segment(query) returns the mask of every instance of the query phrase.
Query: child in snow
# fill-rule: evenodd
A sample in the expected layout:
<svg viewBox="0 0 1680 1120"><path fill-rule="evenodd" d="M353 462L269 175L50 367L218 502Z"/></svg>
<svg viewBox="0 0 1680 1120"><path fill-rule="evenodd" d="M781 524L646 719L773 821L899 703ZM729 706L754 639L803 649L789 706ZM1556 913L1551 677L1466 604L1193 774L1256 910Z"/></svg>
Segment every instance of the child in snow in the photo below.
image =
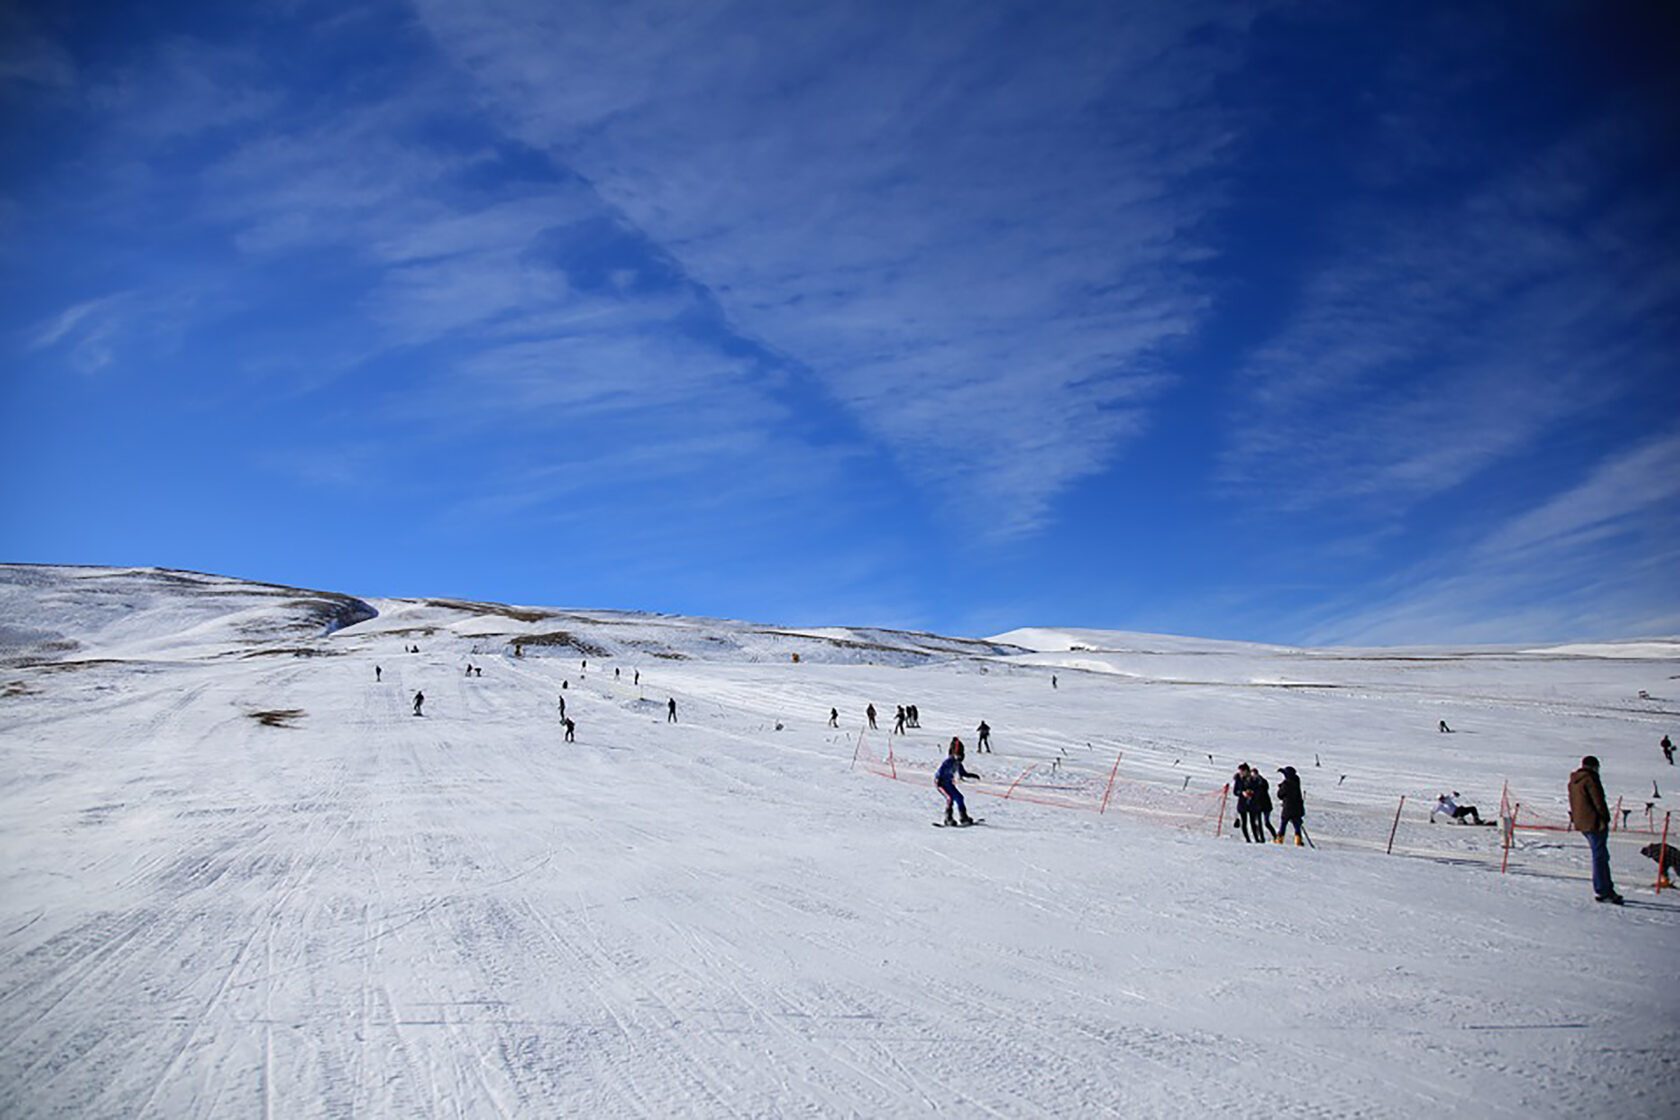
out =
<svg viewBox="0 0 1680 1120"><path fill-rule="evenodd" d="M945 795L946 803L944 823L948 825L958 824L969 825L974 822L967 812L965 802L955 783L959 777L974 779L979 776L966 770L962 764L963 746L959 738L953 737L947 757L942 763L936 775L935 786ZM957 819L953 820L953 809L957 815Z"/></svg>

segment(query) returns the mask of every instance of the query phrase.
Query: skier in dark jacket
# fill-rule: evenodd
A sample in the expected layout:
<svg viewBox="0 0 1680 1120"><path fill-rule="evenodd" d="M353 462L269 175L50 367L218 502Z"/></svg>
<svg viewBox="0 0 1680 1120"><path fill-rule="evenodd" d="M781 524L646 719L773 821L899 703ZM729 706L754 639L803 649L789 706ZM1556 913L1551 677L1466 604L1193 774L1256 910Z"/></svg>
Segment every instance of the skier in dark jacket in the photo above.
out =
<svg viewBox="0 0 1680 1120"><path fill-rule="evenodd" d="M944 823L948 825L958 824L969 825L974 822L967 812L965 802L955 783L958 778L978 778L977 774L968 771L962 766L963 746L960 739L953 737L947 757L942 763L936 775L935 786L945 795L946 803ZM957 815L957 819L953 819L953 809Z"/></svg>
<svg viewBox="0 0 1680 1120"><path fill-rule="evenodd" d="M866 714L868 725L871 730L877 729L876 718L876 709L871 702L866 709Z"/></svg>
<svg viewBox="0 0 1680 1120"><path fill-rule="evenodd" d="M668 708L667 723L677 723L677 704L674 698L668 698Z"/></svg>
<svg viewBox="0 0 1680 1120"><path fill-rule="evenodd" d="M1295 827L1295 846L1303 846L1304 798L1299 777L1294 767L1286 766L1278 771L1285 776L1276 789L1280 814L1280 823L1275 842L1282 845L1291 822Z"/></svg>
<svg viewBox="0 0 1680 1120"><path fill-rule="evenodd" d="M424 697L423 692L417 691L414 696L413 701L413 716L421 716L424 702Z"/></svg>
<svg viewBox="0 0 1680 1120"><path fill-rule="evenodd" d="M990 742L990 727L983 719L977 727L978 738L977 747L977 751L992 753Z"/></svg>

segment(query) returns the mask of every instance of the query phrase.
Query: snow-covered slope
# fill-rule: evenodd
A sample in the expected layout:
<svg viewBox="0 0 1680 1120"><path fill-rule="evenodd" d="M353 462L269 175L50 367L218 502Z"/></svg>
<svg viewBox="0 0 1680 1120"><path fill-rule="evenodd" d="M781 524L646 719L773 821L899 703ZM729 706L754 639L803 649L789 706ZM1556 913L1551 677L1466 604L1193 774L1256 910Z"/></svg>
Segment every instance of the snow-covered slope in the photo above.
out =
<svg viewBox="0 0 1680 1120"><path fill-rule="evenodd" d="M1014 1116L1680 1115L1675 984L1680 904L1652 890L1638 835L1618 834L1613 859L1627 908L1592 903L1579 837L1521 831L1505 876L1498 830L1427 823L1432 794L1456 788L1491 813L1506 782L1536 815L1558 813L1568 772L1590 750L1635 825L1673 775L1655 741L1680 730L1680 659L1564 650L1306 650L1088 631L1018 632L983 641L844 627L798 630L719 620L438 600L362 600L181 573L0 567L0 1112L8 1116L903 1116L955 1111ZM1315 849L1247 844L1210 818L1154 811L1172 800L1213 806L1236 761L1302 770ZM966 832L928 828L940 805L925 776L950 740L985 718L996 752L969 755L971 804L987 823ZM922 726L888 737L895 705L917 703ZM562 698L578 741L560 739Z"/></svg>

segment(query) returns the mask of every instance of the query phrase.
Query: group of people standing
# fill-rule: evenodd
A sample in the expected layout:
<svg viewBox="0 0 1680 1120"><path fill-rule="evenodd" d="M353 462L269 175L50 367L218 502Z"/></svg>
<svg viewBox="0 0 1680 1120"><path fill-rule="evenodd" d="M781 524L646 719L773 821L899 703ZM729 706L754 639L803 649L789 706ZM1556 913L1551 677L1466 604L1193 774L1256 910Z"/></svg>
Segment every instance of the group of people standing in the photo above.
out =
<svg viewBox="0 0 1680 1120"><path fill-rule="evenodd" d="M1256 843L1274 842L1282 845L1290 827L1294 825L1296 846L1304 846L1304 798L1299 777L1293 766L1283 766L1279 771L1283 776L1277 787L1277 808L1280 812L1280 827L1274 827L1271 818L1274 807L1270 782L1261 771L1245 762L1240 764L1233 778L1231 789L1236 798L1236 813L1245 842Z"/></svg>

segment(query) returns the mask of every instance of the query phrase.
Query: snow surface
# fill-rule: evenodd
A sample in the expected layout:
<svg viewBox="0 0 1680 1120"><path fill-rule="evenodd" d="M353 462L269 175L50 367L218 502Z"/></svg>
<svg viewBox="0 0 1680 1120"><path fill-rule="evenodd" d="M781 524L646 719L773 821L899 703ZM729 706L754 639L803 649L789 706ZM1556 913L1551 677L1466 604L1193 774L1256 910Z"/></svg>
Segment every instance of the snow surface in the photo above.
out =
<svg viewBox="0 0 1680 1120"><path fill-rule="evenodd" d="M1679 733L1680 658L1647 641L1637 657L1587 649L1309 650L1094 631L1019 631L986 641L843 627L796 629L632 613L340 596L158 571L1 566L0 584L0 1116L898 1116L960 1111L1003 1116L1680 1116L1679 901L1653 891L1641 833L1618 834L1612 861L1627 908L1593 904L1579 836L1519 830L1506 875L1498 830L1426 823L1435 795L1452 789L1493 815L1506 782L1537 822L1559 817L1567 773L1590 751L1636 827L1662 817L1660 735ZM1301 768L1316 849L1246 844L1204 811L1239 760ZM975 830L930 829L941 803L924 779L948 739L991 723L996 754L969 754ZM914 702L923 726L889 738L894 705ZM564 695L579 741L561 743L557 706ZM880 710L881 732L860 731L866 703ZM1403 794L1395 856L1383 854Z"/></svg>

